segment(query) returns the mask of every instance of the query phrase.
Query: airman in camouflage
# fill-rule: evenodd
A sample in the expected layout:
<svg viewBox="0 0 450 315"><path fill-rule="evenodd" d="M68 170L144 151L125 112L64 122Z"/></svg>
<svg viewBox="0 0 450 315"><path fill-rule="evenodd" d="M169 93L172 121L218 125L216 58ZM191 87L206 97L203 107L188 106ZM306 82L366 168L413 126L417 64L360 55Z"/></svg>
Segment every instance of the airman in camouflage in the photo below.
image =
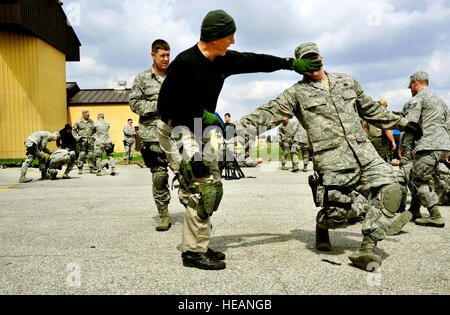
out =
<svg viewBox="0 0 450 315"><path fill-rule="evenodd" d="M310 156L310 151L311 151L308 138L306 131L299 122L295 122L295 127L296 131L294 136L294 140L293 148L294 152L300 152L302 153L303 165L303 172L307 172Z"/></svg>
<svg viewBox="0 0 450 315"><path fill-rule="evenodd" d="M364 122L363 126L365 130L369 136L371 141L378 153L386 162L390 162L393 157L393 151L396 151L397 147L393 134L392 130L383 130L372 125L367 122ZM387 102L383 99L381 99L377 102L382 106L387 107ZM389 142L393 148L391 149L389 147Z"/></svg>
<svg viewBox="0 0 450 315"><path fill-rule="evenodd" d="M401 204L402 194L401 188L392 175L392 168L381 159L370 141L360 122L360 117L383 130L396 128L419 135L421 131L418 125L388 111L366 95L358 82L350 75L325 72L323 68L318 71L305 73L303 80L286 90L276 99L259 108L236 123L236 129L260 126L271 128L295 116L306 130L314 155L314 168L318 174L318 181L311 179L315 199L316 205L323 207L317 216L316 236L317 248L323 250L331 250L328 229L336 229L346 225L352 202L351 193L355 190L368 198L370 205L362 227L363 239L360 249L348 257L356 266L365 270L372 271L381 265L382 259L374 251L377 242L383 240L394 216ZM315 43L306 43L296 49L296 58L314 57L323 60Z"/></svg>
<svg viewBox="0 0 450 315"><path fill-rule="evenodd" d="M124 153L123 160L124 158L124 163L125 165L128 158L129 164L132 164L133 157L136 146L136 139L135 137L137 133L135 129L132 124L133 124L133 120L129 118L127 126L126 124L123 129L124 135Z"/></svg>
<svg viewBox="0 0 450 315"><path fill-rule="evenodd" d="M168 43L162 40L157 40L152 45L152 50L153 66L149 69L137 75L134 82L130 95L130 107L132 111L140 116L139 123L139 127L142 144L142 148L141 153L144 159L146 165L151 171L153 179L153 195L160 217L160 222L156 227L156 231L166 231L170 229L171 225L168 207L171 197L168 182L168 164L166 155L160 147L157 123L160 119L160 115L157 109L157 103L160 89L165 77L165 73L169 64L170 58L170 47Z"/></svg>
<svg viewBox="0 0 450 315"><path fill-rule="evenodd" d="M47 170L48 176L50 176L52 180L56 179L58 174L58 170L62 170L63 165L68 164L63 175L63 179L70 179L69 174L73 168L75 164L75 151L70 152L64 149L58 149L51 154L47 162Z"/></svg>
<svg viewBox="0 0 450 315"><path fill-rule="evenodd" d="M104 120L104 114L100 113L98 116L98 120L94 123L95 141L94 145L95 151L97 176L102 176L102 170L104 166L111 167L111 176L115 176L115 169L116 165L115 160L113 156L114 150L114 145L111 140L109 133L110 123ZM105 152L108 160L107 164L103 165L102 158L104 152Z"/></svg>
<svg viewBox="0 0 450 315"><path fill-rule="evenodd" d="M437 170L440 163L448 159L450 152L450 140L448 132L448 110L446 101L431 91L428 86L429 85L428 74L424 72L416 72L410 78L410 87L413 98L405 106L405 118L411 121L419 123L424 132L423 137L417 139L408 134L402 135L402 145L400 149L402 156L405 151L405 146L411 145L414 149L413 152L414 156L411 174L410 187L413 196L420 204L428 209L430 217L425 219L419 218L415 220L416 224L425 226L440 227L444 227L445 223L440 214L438 206L439 202L439 198L434 189L433 181L438 177ZM420 205L415 205L417 206L411 209L413 216L420 217Z"/></svg>
<svg viewBox="0 0 450 315"><path fill-rule="evenodd" d="M74 137L77 142L76 149L79 155L77 163L80 176L83 172L83 167L85 155L88 154L88 163L91 173L95 173L95 164L94 141L94 121L88 117L90 117L90 112L87 110L82 110L82 118L76 121L72 129L72 133Z"/></svg>
<svg viewBox="0 0 450 315"><path fill-rule="evenodd" d="M283 152L281 158L282 170L289 170L286 166L286 161L290 153L293 166L293 171L298 171L299 158L298 157L298 147L294 145L294 138L296 131L296 127L295 123L285 119L278 129L278 137L281 148Z"/></svg>
<svg viewBox="0 0 450 315"><path fill-rule="evenodd" d="M46 178L45 156L42 152L46 153L50 155L53 153L46 147L48 142L55 141L60 137L58 132L53 133L53 134L47 131L39 131L32 134L26 139L24 143L26 148L26 158L22 165L20 178L19 179L19 183L24 183L32 181L32 179L26 177L27 170L30 166L35 158L39 158L39 168L42 175L42 179Z"/></svg>

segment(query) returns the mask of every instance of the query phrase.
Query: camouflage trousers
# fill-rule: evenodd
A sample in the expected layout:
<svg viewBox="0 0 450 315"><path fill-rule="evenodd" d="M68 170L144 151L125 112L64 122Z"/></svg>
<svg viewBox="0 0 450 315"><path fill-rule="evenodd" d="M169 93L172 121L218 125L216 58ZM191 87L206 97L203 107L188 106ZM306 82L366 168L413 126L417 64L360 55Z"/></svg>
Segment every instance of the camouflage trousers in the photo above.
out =
<svg viewBox="0 0 450 315"><path fill-rule="evenodd" d="M40 171L44 171L45 169L45 155L41 152L38 150L37 145L32 142L25 142L26 152L26 157L22 165L21 172L22 175L25 175L28 169L31 165L34 159L38 158L39 160L39 167Z"/></svg>
<svg viewBox="0 0 450 315"><path fill-rule="evenodd" d="M221 183L221 177L218 159L213 158L215 155L211 147L211 155L205 154L205 147L203 144L203 139L196 139L189 129L184 127L178 128L180 138L179 143L183 145L183 150L180 154L176 141L172 137L172 128L163 122L158 120L158 129L161 149L165 152L172 170L178 174L180 167L180 163L183 159L189 162L196 153L203 151L203 156L210 162L211 176L207 178L197 178L190 182L188 187L180 187L178 194L180 202L185 206L186 210L184 218L182 237L182 248L183 252L189 251L194 252L207 252L211 236L211 221L210 217L204 220L199 217L196 209L192 208L189 204L190 199L196 203L198 203L201 197L200 189L203 184L210 183Z"/></svg>
<svg viewBox="0 0 450 315"><path fill-rule="evenodd" d="M436 179L434 181L434 190L438 196L439 198L439 205L448 205L450 201L450 171L444 163L440 163L438 167L438 175Z"/></svg>
<svg viewBox="0 0 450 315"><path fill-rule="evenodd" d="M89 140L85 138L81 138L78 142L76 146L76 151L78 155L77 166L80 169L84 168L83 167L85 156L87 153L88 157L88 164L90 169L95 169L95 153L94 144L93 140Z"/></svg>
<svg viewBox="0 0 450 315"><path fill-rule="evenodd" d="M133 159L134 153L136 146L136 141L134 140L132 141L124 140L124 153L123 158L125 162L127 160L132 161Z"/></svg>
<svg viewBox="0 0 450 315"><path fill-rule="evenodd" d="M445 158L449 156L450 152L448 151L420 151L422 152L417 152L414 158L411 174L411 178L409 187L413 196L417 196L421 205L429 209L439 204L439 197L435 189L435 182L438 178L438 168L441 161L445 160Z"/></svg>
<svg viewBox="0 0 450 315"><path fill-rule="evenodd" d="M394 187L399 188L400 185L395 180L392 167L378 157L368 165L354 170L347 170L339 172L328 172L324 174L325 182L326 186L333 187L328 192L328 200L331 205L340 204L344 206L330 206L326 207L320 211L317 217L317 222L320 227L327 229L345 228L348 224L348 219L352 219L355 215L355 209L352 211L352 207L357 201L356 215L360 215L365 213L365 219L362 226L362 234L365 236L370 236L374 239L380 241L384 239L387 231L392 221L393 216L387 216L380 205L381 190L390 187ZM367 199L367 203L362 199L356 199L356 195L351 193L355 191ZM401 199L401 191L396 198Z"/></svg>
<svg viewBox="0 0 450 315"><path fill-rule="evenodd" d="M55 172L57 175L58 171L58 170L62 170L63 165L66 164L67 164L64 174L68 174L67 175L72 171L75 164L75 163L69 161L68 163L66 159L62 159L54 158L52 160L51 158L48 164L47 171L48 175L50 175Z"/></svg>
<svg viewBox="0 0 450 315"><path fill-rule="evenodd" d="M149 146L151 153L155 158L154 164L150 168L152 175L152 192L155 203L157 208L160 213L166 209L170 203L171 197L171 193L169 187L169 179L167 163L167 159L158 142L154 142L149 144Z"/></svg>
<svg viewBox="0 0 450 315"><path fill-rule="evenodd" d="M106 153L107 159L108 159L109 167L114 168L116 167L116 163L114 158L113 155L113 144L111 143L95 143L94 148L96 163L96 167L97 171L101 171L102 170L104 166L102 162L102 157L104 152Z"/></svg>
<svg viewBox="0 0 450 315"><path fill-rule="evenodd" d="M295 152L301 152L304 166L308 166L310 157L310 149L308 145L302 144L303 143L294 142L294 143L291 148L292 151Z"/></svg>
<svg viewBox="0 0 450 315"><path fill-rule="evenodd" d="M285 164L290 153L291 157L292 163L297 165L299 164L299 160L298 155L300 149L299 146L294 143L292 143L289 141L285 141L281 143L283 153L281 157L281 164Z"/></svg>

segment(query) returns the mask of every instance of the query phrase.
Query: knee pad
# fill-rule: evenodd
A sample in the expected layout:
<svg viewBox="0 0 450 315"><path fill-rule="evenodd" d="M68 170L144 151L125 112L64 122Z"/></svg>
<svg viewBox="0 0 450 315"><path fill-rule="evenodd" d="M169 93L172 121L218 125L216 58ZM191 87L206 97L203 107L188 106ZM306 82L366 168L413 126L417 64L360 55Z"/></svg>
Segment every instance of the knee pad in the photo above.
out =
<svg viewBox="0 0 450 315"><path fill-rule="evenodd" d="M223 196L223 188L222 183L209 183L201 185L201 198L196 208L198 216L203 220L205 220L209 217L213 215L213 213L217 211Z"/></svg>
<svg viewBox="0 0 450 315"><path fill-rule="evenodd" d="M393 218L400 208L402 203L403 197L403 191L401 185L395 183L393 184L389 184L382 187L376 196L372 201L372 202L376 207L380 208L384 215L385 215L389 218Z"/></svg>
<svg viewBox="0 0 450 315"><path fill-rule="evenodd" d="M26 155L31 155L35 156L37 152L37 147L34 143L32 146L27 146L26 149Z"/></svg>
<svg viewBox="0 0 450 315"><path fill-rule="evenodd" d="M167 168L168 164L168 162L165 153L158 147L155 146L158 144L144 143L143 147L142 145L141 153L145 163L148 168L152 168L161 167ZM130 152L131 156L132 152Z"/></svg>
<svg viewBox="0 0 450 315"><path fill-rule="evenodd" d="M114 152L115 145L111 143L109 145L108 143L105 147L105 149L107 156L112 156Z"/></svg>
<svg viewBox="0 0 450 315"><path fill-rule="evenodd" d="M210 177L212 174L210 163L203 159L199 155L197 152L190 161L186 161L182 160L180 163L180 173L184 180L189 184L196 179L201 178Z"/></svg>
<svg viewBox="0 0 450 315"><path fill-rule="evenodd" d="M167 172L159 172L154 174L153 183L155 190L159 191L163 191L167 189L168 187L168 176Z"/></svg>

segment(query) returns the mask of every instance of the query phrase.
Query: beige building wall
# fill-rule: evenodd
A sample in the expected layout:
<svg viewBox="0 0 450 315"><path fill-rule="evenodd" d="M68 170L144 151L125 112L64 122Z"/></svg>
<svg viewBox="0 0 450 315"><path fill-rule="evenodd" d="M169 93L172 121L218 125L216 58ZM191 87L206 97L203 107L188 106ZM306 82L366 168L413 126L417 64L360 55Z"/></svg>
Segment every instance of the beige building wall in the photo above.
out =
<svg viewBox="0 0 450 315"><path fill-rule="evenodd" d="M95 121L97 120L97 115L101 113L105 114L105 120L110 123L110 136L112 141L115 145L115 152L118 153L124 152L123 141L124 137L123 128L126 125L129 118L133 119L133 126L139 126L139 116L131 111L129 104L116 104L100 105L94 104L96 105L89 105L79 106L71 105L68 109L68 116L69 123L73 126L76 121L81 118L81 112L85 109L89 110L91 115L90 118Z"/></svg>
<svg viewBox="0 0 450 315"><path fill-rule="evenodd" d="M0 30L0 159L19 158L24 158L25 154L24 141L33 132L44 130L51 132L62 129L67 122L66 87L66 70L65 65L66 59L64 54L39 38L19 33ZM56 145L52 143L48 146L51 150L55 149Z"/></svg>

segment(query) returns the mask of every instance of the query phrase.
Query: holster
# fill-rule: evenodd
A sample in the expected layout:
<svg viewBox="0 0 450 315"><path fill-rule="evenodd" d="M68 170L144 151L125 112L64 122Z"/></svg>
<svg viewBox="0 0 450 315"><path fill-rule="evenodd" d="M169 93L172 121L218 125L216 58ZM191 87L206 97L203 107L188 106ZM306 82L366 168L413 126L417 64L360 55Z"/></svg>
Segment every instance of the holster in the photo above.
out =
<svg viewBox="0 0 450 315"><path fill-rule="evenodd" d="M327 188L323 184L323 177L317 173L313 175L309 176L308 180L310 188L312 189L313 199L315 203L316 207L326 207L328 203L328 192Z"/></svg>

